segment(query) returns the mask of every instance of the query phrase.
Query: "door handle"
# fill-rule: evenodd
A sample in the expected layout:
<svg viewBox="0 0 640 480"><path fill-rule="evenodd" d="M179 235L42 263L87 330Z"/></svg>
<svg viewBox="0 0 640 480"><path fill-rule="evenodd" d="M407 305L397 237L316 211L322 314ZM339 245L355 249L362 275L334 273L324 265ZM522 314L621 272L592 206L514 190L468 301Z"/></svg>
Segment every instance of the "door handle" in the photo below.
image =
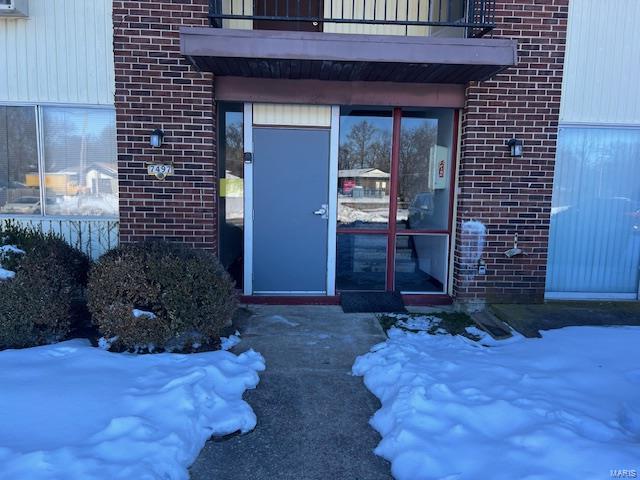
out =
<svg viewBox="0 0 640 480"><path fill-rule="evenodd" d="M328 205L326 204L322 204L320 208L314 211L313 212L314 215L320 216L324 219L328 219Z"/></svg>

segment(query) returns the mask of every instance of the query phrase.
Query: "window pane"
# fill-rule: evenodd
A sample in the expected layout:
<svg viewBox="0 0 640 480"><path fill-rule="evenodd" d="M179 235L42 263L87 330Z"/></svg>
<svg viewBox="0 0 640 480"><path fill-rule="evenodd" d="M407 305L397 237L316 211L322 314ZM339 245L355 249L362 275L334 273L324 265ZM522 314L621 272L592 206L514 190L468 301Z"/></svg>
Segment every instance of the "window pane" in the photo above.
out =
<svg viewBox="0 0 640 480"><path fill-rule="evenodd" d="M390 179L390 165L392 126L392 113L391 109L377 110L362 108L342 109L340 123L340 137L338 183L338 226L356 228L386 228L388 224Z"/></svg>
<svg viewBox="0 0 640 480"><path fill-rule="evenodd" d="M46 198L45 213L49 215L85 215L118 216L118 190L115 124L115 111L106 109L43 107L43 128L45 171L45 192Z"/></svg>
<svg viewBox="0 0 640 480"><path fill-rule="evenodd" d="M337 290L384 290L386 282L386 261L387 235L360 235L338 234L337 239L337 253L336 284Z"/></svg>
<svg viewBox="0 0 640 480"><path fill-rule="evenodd" d="M447 267L447 249L448 235L398 235L396 239L395 278L395 289L404 292L444 292L444 287L446 283Z"/></svg>
<svg viewBox="0 0 640 480"><path fill-rule="evenodd" d="M398 228L411 230L428 229L446 230L448 226L450 202L451 150L453 123L453 111L443 109L431 109L419 111L403 110L399 166L398 203L397 218Z"/></svg>
<svg viewBox="0 0 640 480"><path fill-rule="evenodd" d="M40 189L38 169L38 160L35 107L26 107L0 106L0 213L7 214L41 214Z"/></svg>
<svg viewBox="0 0 640 480"><path fill-rule="evenodd" d="M571 296L575 292L590 293L592 298L615 296L633 297L637 295L640 278L640 130L634 128L610 127L606 128L574 127L563 126L559 128L552 201L546 291Z"/></svg>
<svg viewBox="0 0 640 480"><path fill-rule="evenodd" d="M234 279L238 288L242 288L244 232L243 223L244 218L243 201L243 118L242 104L221 104L219 114L220 129L219 134L220 161L219 168L220 184L219 193L220 259L222 263Z"/></svg>

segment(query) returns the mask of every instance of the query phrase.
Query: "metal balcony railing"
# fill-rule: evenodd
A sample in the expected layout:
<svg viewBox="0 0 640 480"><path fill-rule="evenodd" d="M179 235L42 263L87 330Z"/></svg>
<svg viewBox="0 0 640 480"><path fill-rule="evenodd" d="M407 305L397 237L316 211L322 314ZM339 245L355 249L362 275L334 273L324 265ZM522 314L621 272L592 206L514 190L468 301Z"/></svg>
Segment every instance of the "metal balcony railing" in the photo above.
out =
<svg viewBox="0 0 640 480"><path fill-rule="evenodd" d="M448 37L480 37L491 31L495 26L495 0L209 0L209 18L212 26L219 27L283 30L294 30L347 33L363 33L447 36ZM222 20L233 20L242 22L226 22Z"/></svg>

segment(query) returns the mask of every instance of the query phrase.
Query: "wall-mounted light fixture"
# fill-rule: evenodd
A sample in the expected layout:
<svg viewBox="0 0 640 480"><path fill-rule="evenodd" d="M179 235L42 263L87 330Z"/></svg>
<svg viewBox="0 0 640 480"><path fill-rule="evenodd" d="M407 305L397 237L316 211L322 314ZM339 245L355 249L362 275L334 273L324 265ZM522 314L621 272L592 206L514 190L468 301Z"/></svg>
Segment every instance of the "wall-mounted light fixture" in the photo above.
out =
<svg viewBox="0 0 640 480"><path fill-rule="evenodd" d="M513 157L521 157L523 154L523 142L520 140L516 138L510 138L512 139L508 140L507 145L509 147L510 151L510 156Z"/></svg>
<svg viewBox="0 0 640 480"><path fill-rule="evenodd" d="M161 146L163 141L164 133L161 129L156 129L151 133L150 138L150 142L149 142L152 147L157 148Z"/></svg>

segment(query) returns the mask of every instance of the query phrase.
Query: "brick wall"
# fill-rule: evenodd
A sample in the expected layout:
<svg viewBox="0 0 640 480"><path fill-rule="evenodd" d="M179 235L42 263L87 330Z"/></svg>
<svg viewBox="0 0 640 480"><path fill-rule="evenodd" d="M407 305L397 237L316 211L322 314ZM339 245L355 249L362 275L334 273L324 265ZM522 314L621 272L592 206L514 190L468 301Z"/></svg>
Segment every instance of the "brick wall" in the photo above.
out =
<svg viewBox="0 0 640 480"><path fill-rule="evenodd" d="M541 301L544 293L553 176L568 9L568 0L497 0L496 17L498 26L493 36L518 39L518 66L508 70L489 81L471 84L467 90L467 103L462 119L462 137L456 229L457 236L454 257L454 294L460 302L472 304L488 301ZM487 275L480 275L473 255L477 245L477 230L483 226L487 229L482 257L487 267ZM514 136L524 141L524 155L520 158L511 158L505 143ZM508 258L503 253L512 247L515 233L519 236L518 245L527 255ZM462 223L471 220L478 222L470 224L463 232Z"/></svg>
<svg viewBox="0 0 640 480"><path fill-rule="evenodd" d="M180 55L178 29L182 26L207 26L207 0L115 1L113 5L117 135L120 196L120 241L125 243L153 237L184 242L199 248L215 249L216 233L215 203L216 199L215 118L213 103L213 80L211 75L196 72ZM146 174L146 161L174 161L176 174L161 182ZM156 128L162 128L166 134L162 148L150 148L149 133Z"/></svg>

